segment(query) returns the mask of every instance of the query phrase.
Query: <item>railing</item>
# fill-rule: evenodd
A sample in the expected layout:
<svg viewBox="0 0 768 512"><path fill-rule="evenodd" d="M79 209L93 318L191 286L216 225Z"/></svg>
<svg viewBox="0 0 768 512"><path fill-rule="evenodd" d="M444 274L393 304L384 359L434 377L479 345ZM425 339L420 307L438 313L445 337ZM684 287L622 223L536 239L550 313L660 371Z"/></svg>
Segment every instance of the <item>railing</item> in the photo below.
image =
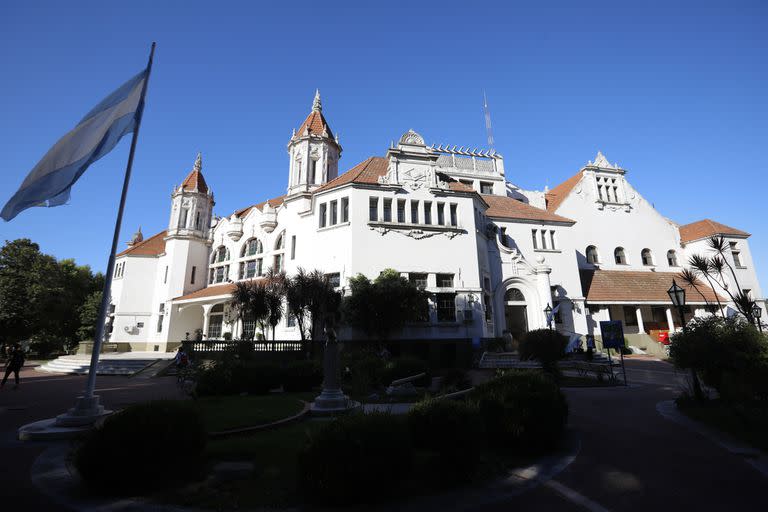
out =
<svg viewBox="0 0 768 512"><path fill-rule="evenodd" d="M220 352L235 351L243 349L245 345L250 344L254 352L270 352L274 353L283 352L303 352L307 350L308 343L295 340L207 340L203 341L183 342L191 344L193 352Z"/></svg>

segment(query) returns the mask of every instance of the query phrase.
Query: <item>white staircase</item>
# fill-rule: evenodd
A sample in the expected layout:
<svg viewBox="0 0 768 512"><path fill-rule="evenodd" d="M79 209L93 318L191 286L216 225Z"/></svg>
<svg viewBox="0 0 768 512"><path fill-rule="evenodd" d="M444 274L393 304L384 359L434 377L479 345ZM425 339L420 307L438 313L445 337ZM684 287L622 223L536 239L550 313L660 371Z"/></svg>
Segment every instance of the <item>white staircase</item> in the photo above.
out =
<svg viewBox="0 0 768 512"><path fill-rule="evenodd" d="M130 376L155 363L160 359L168 359L173 358L174 354L170 353L144 352L131 352L118 354L102 354L97 366L97 375L121 375ZM54 373L77 374L81 375L89 373L90 361L90 355L61 356L60 357L36 368L39 371Z"/></svg>

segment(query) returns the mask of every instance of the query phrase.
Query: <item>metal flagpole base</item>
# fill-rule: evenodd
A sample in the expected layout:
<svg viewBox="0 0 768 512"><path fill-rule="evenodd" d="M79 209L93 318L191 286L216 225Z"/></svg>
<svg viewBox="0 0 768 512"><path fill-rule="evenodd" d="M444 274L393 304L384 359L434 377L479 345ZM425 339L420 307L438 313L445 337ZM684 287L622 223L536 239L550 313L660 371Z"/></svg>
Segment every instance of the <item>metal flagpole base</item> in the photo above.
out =
<svg viewBox="0 0 768 512"><path fill-rule="evenodd" d="M99 396L95 395L90 397L79 396L74 407L65 413L53 418L46 419L24 425L18 429L18 439L24 441L42 441L66 439L71 439L81 435L100 423L105 418L113 412L105 409L99 402Z"/></svg>
<svg viewBox="0 0 768 512"><path fill-rule="evenodd" d="M310 406L310 414L320 416L330 416L347 413L356 410L361 406L360 402L351 400L339 389L323 389L321 393Z"/></svg>

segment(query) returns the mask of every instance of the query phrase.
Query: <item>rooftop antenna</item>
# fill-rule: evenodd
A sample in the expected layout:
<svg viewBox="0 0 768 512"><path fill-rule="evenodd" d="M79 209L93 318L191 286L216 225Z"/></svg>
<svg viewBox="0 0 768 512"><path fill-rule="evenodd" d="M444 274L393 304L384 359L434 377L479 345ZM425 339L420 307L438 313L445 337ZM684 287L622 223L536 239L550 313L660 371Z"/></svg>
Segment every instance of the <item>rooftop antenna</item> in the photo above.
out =
<svg viewBox="0 0 768 512"><path fill-rule="evenodd" d="M483 105L488 145L489 145L489 149L493 151L495 148L495 144L493 136L492 126L490 113L487 101L485 90L483 90Z"/></svg>

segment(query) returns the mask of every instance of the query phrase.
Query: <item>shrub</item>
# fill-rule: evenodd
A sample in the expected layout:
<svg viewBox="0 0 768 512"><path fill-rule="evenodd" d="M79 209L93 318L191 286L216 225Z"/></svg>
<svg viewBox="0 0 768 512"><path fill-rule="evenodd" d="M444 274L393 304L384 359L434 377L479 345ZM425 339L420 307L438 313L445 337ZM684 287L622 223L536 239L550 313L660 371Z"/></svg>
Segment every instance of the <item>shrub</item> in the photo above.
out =
<svg viewBox="0 0 768 512"><path fill-rule="evenodd" d="M305 500L313 504L340 505L376 501L389 494L397 494L399 486L409 478L412 467L412 453L409 433L404 419L384 413L373 413L348 416L333 421L309 438L307 444L299 454L298 473L298 487Z"/></svg>
<svg viewBox="0 0 768 512"><path fill-rule="evenodd" d="M265 394L280 385L280 370L275 364L267 363L258 363L230 359L217 361L201 369L197 378L197 393L201 396L238 394L240 393Z"/></svg>
<svg viewBox="0 0 768 512"><path fill-rule="evenodd" d="M372 352L363 352L343 353L344 366L350 368L351 380L351 385L354 393L361 394L378 387L382 384L386 363L381 357Z"/></svg>
<svg viewBox="0 0 768 512"><path fill-rule="evenodd" d="M534 359L540 361L544 370L552 373L557 373L557 362L565 356L565 350L568 341L567 337L552 329L539 329L528 331L522 338L519 349L521 360Z"/></svg>
<svg viewBox="0 0 768 512"><path fill-rule="evenodd" d="M319 363L315 361L293 361L286 366L282 373L282 383L285 391L311 391L314 387L319 386L322 382L323 376L321 367Z"/></svg>
<svg viewBox="0 0 768 512"><path fill-rule="evenodd" d="M428 372L428 366L426 362L420 359L413 357L405 356L392 360L387 363L383 376L383 381L385 385L389 385L392 381L416 375L422 373ZM421 386L425 386L427 381L426 377L414 381L414 385Z"/></svg>
<svg viewBox="0 0 768 512"><path fill-rule="evenodd" d="M427 465L424 472L429 476L433 485L441 486L452 485L470 480L475 474L480 461L481 450L477 443L483 438L483 425L476 405L461 401L441 400L426 400L415 405L408 414L407 418L414 446L427 452L423 458Z"/></svg>
<svg viewBox="0 0 768 512"><path fill-rule="evenodd" d="M458 368L451 368L440 371L440 375L443 379L441 386L441 391L444 393L448 393L468 389L471 387L471 381L466 371Z"/></svg>
<svg viewBox="0 0 768 512"><path fill-rule="evenodd" d="M204 472L204 452L207 436L202 420L192 402L176 401L155 401L129 407L107 418L103 425L92 430L75 451L73 461L85 483L95 491L111 494L156 490L202 477Z"/></svg>
<svg viewBox="0 0 768 512"><path fill-rule="evenodd" d="M713 317L697 318L690 322L684 331L676 333L671 337L670 356L677 368L695 370L701 377L705 384L717 390L725 400L749 400L766 394L764 383L768 378L768 345L755 327L739 319Z"/></svg>
<svg viewBox="0 0 768 512"><path fill-rule="evenodd" d="M568 414L568 406L564 396L555 383L550 377L539 372L529 371L514 371L503 375L476 387L471 395L471 400L478 405L483 422L488 442L502 450L534 453L546 451L555 447L561 439L566 426Z"/></svg>

